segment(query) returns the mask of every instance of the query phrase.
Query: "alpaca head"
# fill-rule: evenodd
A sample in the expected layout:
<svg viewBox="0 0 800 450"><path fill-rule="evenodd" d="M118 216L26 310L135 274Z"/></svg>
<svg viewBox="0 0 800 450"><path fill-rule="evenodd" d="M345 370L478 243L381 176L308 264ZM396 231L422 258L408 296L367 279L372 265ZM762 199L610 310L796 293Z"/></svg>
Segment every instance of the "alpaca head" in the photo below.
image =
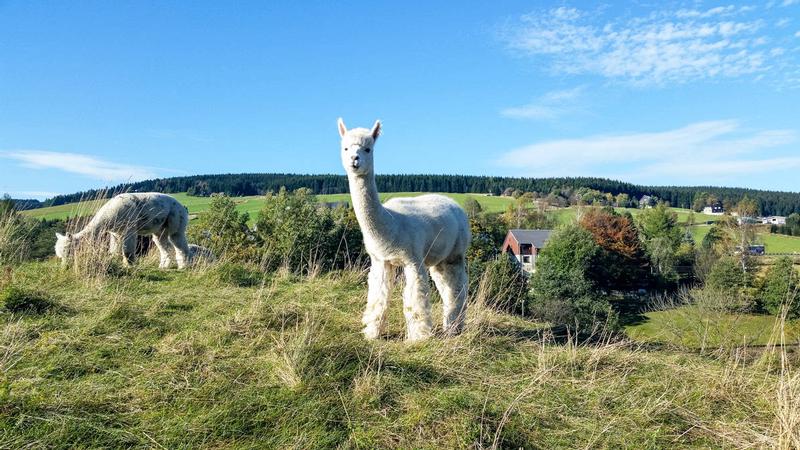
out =
<svg viewBox="0 0 800 450"><path fill-rule="evenodd" d="M73 237L71 233L64 234L56 233L57 240L55 246L55 250L56 256L64 260L69 257L71 253L71 249L73 245Z"/></svg>
<svg viewBox="0 0 800 450"><path fill-rule="evenodd" d="M373 156L374 144L381 132L381 125L380 120L376 121L372 129L356 128L347 130L343 121L340 117L338 120L338 128L341 139L341 155L342 163L348 175L361 176L373 175Z"/></svg>

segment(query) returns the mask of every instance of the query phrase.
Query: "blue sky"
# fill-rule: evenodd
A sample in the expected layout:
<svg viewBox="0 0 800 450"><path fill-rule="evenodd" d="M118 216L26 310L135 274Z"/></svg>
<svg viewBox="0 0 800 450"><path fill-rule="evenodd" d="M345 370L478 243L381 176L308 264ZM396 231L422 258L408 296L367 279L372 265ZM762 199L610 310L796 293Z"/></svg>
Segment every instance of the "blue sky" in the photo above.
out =
<svg viewBox="0 0 800 450"><path fill-rule="evenodd" d="M370 126L377 117L384 121L384 133L376 149L377 173L450 173L531 176L603 176L644 184L728 185L798 191L800 180L800 0L743 3L689 2L638 2L587 6L585 2L102 2L37 2L0 0L0 193L38 198L142 178L208 173L259 172L341 173L336 118L342 116L348 126Z"/></svg>

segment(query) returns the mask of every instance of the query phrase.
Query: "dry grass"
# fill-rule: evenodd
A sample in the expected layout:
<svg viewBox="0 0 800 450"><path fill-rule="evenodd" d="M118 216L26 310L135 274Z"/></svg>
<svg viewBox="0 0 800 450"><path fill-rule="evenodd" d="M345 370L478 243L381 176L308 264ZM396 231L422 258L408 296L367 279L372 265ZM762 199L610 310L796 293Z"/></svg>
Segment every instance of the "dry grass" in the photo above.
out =
<svg viewBox="0 0 800 450"><path fill-rule="evenodd" d="M228 260L187 272L157 270L155 260L146 259L132 271L90 285L72 271L61 271L51 263L26 264L16 268L13 283L56 294L64 309L22 316L1 312L0 355L0 447L58 447L373 448L797 448L800 393L796 356L781 344L781 326L776 326L774 344L764 350L733 346L716 351L641 346L625 340L595 339L591 342L553 336L545 325L496 311L476 292L467 314L464 334L410 345L402 341L404 326L398 291L391 300L388 339L367 343L358 334L365 293L363 271L349 271L309 277L295 274L260 273L254 268L243 267L245 279L257 274L255 284L219 275L233 269Z"/></svg>

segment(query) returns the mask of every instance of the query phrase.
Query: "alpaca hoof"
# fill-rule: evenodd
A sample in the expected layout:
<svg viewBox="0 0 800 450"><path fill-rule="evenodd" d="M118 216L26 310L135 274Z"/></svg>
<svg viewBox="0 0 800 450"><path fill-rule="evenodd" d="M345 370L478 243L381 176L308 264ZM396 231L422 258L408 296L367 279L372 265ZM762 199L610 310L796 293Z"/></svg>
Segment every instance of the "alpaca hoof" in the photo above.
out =
<svg viewBox="0 0 800 450"><path fill-rule="evenodd" d="M377 327L369 325L362 330L362 332L366 339L371 340L377 340L380 336L380 331Z"/></svg>
<svg viewBox="0 0 800 450"><path fill-rule="evenodd" d="M406 341L410 343L414 342L418 342L426 340L430 338L432 334L430 330L418 330L412 333L410 332L407 334Z"/></svg>

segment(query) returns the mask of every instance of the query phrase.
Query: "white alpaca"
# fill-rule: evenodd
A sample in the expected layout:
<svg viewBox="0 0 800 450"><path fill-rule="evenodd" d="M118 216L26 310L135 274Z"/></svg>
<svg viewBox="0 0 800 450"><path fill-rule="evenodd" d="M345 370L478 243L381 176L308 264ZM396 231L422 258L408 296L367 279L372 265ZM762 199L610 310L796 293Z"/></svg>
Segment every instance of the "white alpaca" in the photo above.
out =
<svg viewBox="0 0 800 450"><path fill-rule="evenodd" d="M373 151L375 142L382 129L378 120L372 129L357 128L348 131L340 118L338 124L341 141L341 158L348 177L353 206L364 238L364 244L371 259L367 305L362 321L365 326L363 333L368 339L375 339L384 331L388 301L395 267L403 267L406 282L403 298L403 307L407 329L406 338L412 342L430 337L432 330L428 270L443 300L443 327L446 334L457 334L463 326L467 294L467 278L465 254L471 239L467 217L457 203L444 196L431 194L410 198L393 198L382 205L379 199L373 167Z"/></svg>
<svg viewBox="0 0 800 450"><path fill-rule="evenodd" d="M172 263L172 255L173 250L179 268L184 268L189 260L189 249L186 237L186 227L188 223L188 211L184 206L171 196L159 193L128 193L115 196L101 207L84 229L77 233L63 235L57 232L56 254L65 264L74 246L84 239L94 241L108 233L111 239L110 252L117 254L122 252L124 263L130 264L134 261L137 235L151 235L160 252L160 268L168 268Z"/></svg>

